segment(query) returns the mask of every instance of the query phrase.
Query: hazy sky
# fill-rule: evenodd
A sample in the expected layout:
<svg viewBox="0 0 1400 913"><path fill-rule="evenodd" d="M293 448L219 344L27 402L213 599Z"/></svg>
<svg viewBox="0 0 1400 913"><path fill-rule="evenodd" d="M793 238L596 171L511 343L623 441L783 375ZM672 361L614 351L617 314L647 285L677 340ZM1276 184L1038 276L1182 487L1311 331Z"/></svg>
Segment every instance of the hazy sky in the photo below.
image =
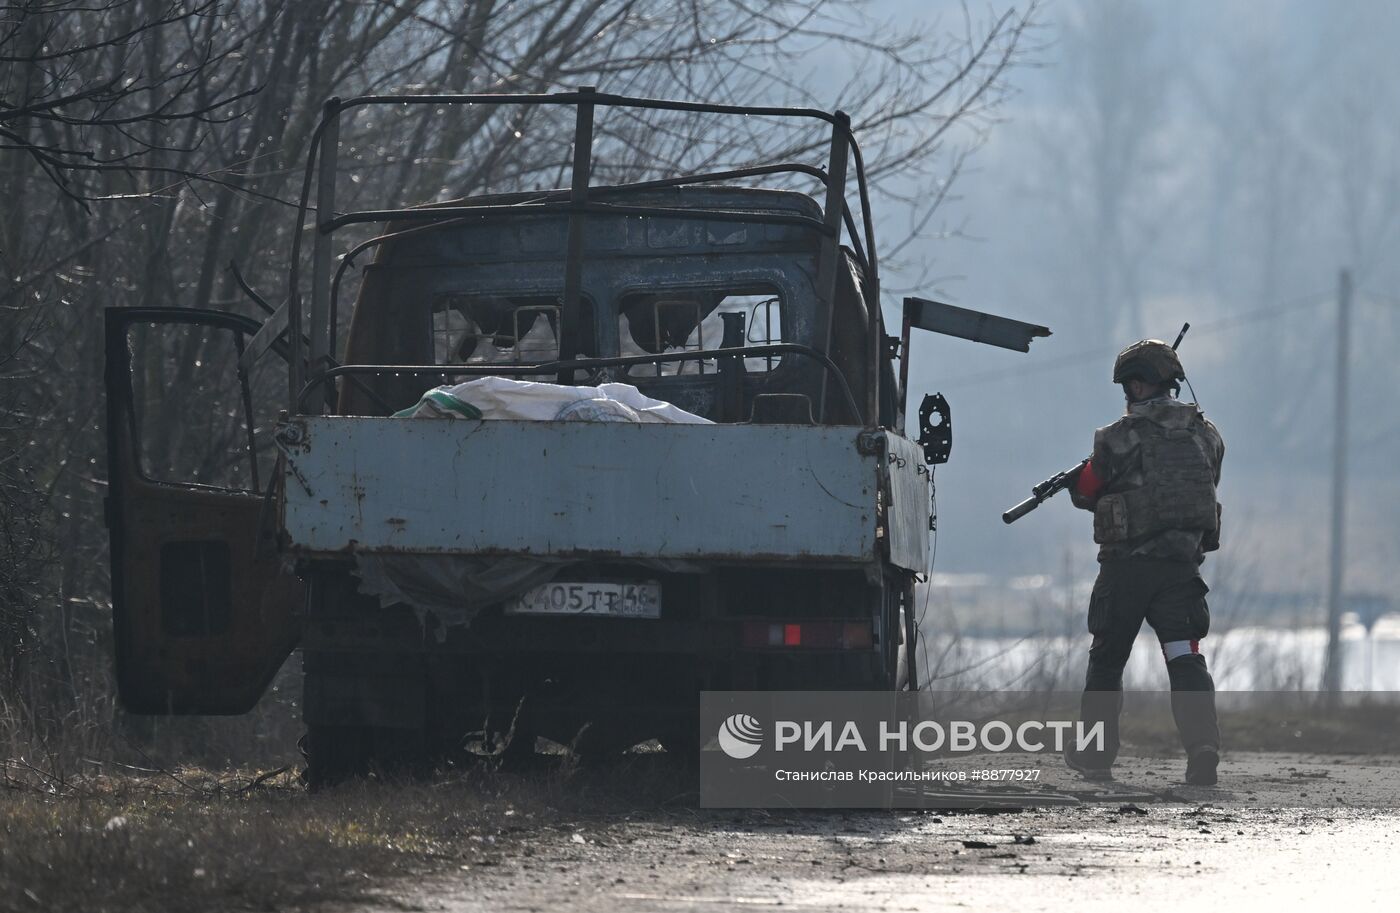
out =
<svg viewBox="0 0 1400 913"><path fill-rule="evenodd" d="M1094 427L1114 420L1123 404L1108 375L1115 351L1141 333L1170 339L1187 319L1195 325L1181 351L1196 392L1228 441L1224 485L1226 550L1216 563L1268 590L1320 587L1326 552L1337 276L1343 265L1356 269L1351 411L1350 581L1358 589L1386 589L1400 555L1400 488L1392 468L1400 456L1400 417L1391 392L1400 378L1392 355L1400 335L1400 145L1400 5L1381 2L1109 3L1063 0L1046 5L1035 62L1010 75L1017 91L944 212L943 225L965 233L920 245L939 280L927 290L935 297L1049 325L1056 333L1023 355L926 335L914 350L910 405L925 391L945 390L954 406L953 461L939 470L940 571L1059 572L1067 553L1091 571L1090 519L1061 499L1007 529L998 515L1041 478L1085 456ZM941 9L950 28L961 23L958 5L887 1L871 7L880 16L926 16ZM897 300L886 300L887 320L897 321Z"/></svg>

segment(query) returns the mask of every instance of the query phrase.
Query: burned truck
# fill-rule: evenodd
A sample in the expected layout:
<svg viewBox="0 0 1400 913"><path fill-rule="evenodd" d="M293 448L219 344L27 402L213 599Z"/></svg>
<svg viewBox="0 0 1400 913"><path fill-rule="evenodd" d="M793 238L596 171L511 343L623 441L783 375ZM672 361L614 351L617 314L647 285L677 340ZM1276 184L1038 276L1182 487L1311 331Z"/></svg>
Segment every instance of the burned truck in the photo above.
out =
<svg viewBox="0 0 1400 913"><path fill-rule="evenodd" d="M815 110L726 106L618 97L587 89L553 95L381 96L329 101L313 138L283 305L262 320L201 308L109 309L106 315L111 554L117 678L122 704L134 714L242 714L253 708L293 649L303 655L305 745L312 782L453 753L468 740L505 754L531 752L541 736L589 756L606 756L653 737L670 750L695 751L702 689L917 689L915 581L927 572L932 471L952 445L948 409L941 397L926 397L911 434L905 428L908 334L920 327L1024 351L1043 328L910 298L900 335L888 335L881 316L877 254L863 165L846 115ZM338 213L335 203L340 118L364 106L561 105L576 116L570 187L481 197L416 207ZM810 119L830 128L827 166L788 163L603 187L590 182L594 113L603 106ZM449 421L414 420L441 392L482 377L509 393L625 389L690 418L675 422L618 422L568 408L530 418L492 418L459 399ZM244 456L183 471L169 464L171 425L197 437L201 414L234 416L218 447ZM232 407L151 405L221 364ZM152 377L143 350L163 333L186 333L182 362ZM812 181L817 194L748 186L756 178L795 174ZM268 362L284 366L286 382L273 397L249 379ZM337 260L332 244L354 225L383 226ZM340 300L355 261L364 261L352 308ZM303 299L302 228L311 239L309 295ZM846 198L854 184L861 225Z"/></svg>

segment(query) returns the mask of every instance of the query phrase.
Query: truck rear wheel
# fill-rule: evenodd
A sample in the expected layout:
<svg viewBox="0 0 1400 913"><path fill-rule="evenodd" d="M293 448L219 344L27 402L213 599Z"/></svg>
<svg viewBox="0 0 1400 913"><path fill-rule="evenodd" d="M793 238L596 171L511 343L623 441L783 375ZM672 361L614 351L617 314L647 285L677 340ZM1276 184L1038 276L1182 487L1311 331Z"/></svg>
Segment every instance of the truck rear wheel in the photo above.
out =
<svg viewBox="0 0 1400 913"><path fill-rule="evenodd" d="M303 742L303 753L307 764L305 778L308 786L314 790L373 774L390 777L423 775L428 769L425 734L417 730L392 729L383 727L310 725Z"/></svg>
<svg viewBox="0 0 1400 913"><path fill-rule="evenodd" d="M368 753L365 747L367 739L366 727L311 725L302 740L302 750L306 763L305 779L309 787L315 790L335 785L348 779L364 775L368 769Z"/></svg>

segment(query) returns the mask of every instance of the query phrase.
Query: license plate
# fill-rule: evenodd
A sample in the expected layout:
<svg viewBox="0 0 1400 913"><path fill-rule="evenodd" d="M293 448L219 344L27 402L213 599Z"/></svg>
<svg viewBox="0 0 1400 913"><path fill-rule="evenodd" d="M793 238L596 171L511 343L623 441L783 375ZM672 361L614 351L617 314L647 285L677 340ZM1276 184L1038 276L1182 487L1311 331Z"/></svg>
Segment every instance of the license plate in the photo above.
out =
<svg viewBox="0 0 1400 913"><path fill-rule="evenodd" d="M660 584L655 582L625 583L591 582L551 582L531 589L505 604L506 615L569 615L644 618L660 618Z"/></svg>

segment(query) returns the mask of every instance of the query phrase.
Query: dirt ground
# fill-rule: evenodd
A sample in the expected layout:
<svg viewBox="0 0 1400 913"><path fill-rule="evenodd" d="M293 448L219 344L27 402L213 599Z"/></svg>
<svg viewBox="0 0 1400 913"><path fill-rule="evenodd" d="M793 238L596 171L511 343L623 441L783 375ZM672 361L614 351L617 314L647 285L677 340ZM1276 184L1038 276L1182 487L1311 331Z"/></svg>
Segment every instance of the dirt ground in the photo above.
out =
<svg viewBox="0 0 1400 913"><path fill-rule="evenodd" d="M1042 766L1045 789L1078 798L1078 805L995 811L793 812L698 810L681 804L671 811L538 822L484 841L482 853L451 871L392 881L361 911L696 911L776 907L815 910L1001 911L1094 910L1268 909L1277 911L1322 906L1351 911L1395 904L1400 879L1400 758L1238 752L1226 757L1217 788L1185 787L1179 760L1135 760L1120 764L1117 781L1104 789L1067 773L1054 759L1003 759L997 766Z"/></svg>
<svg viewBox="0 0 1400 913"><path fill-rule="evenodd" d="M1219 788L1184 787L1181 760L1122 760L1112 788L1083 782L1052 757L963 758L957 764L1041 771L1042 784L997 796L998 809L949 809L946 795L925 809L900 811L787 811L698 809L695 769L656 749L593 767L556 753L507 771L484 763L444 769L427 778L371 778L312 793L300 785L294 768L254 771L136 769L59 779L33 765L0 766L0 913L41 910L108 913L167 911L359 911L698 911L777 906L816 910L1115 910L1180 910L1183 897L1218 908L1288 910L1327 903L1347 913L1393 902L1400 893L1400 754L1226 753ZM1061 803L1035 808L1032 798Z"/></svg>

